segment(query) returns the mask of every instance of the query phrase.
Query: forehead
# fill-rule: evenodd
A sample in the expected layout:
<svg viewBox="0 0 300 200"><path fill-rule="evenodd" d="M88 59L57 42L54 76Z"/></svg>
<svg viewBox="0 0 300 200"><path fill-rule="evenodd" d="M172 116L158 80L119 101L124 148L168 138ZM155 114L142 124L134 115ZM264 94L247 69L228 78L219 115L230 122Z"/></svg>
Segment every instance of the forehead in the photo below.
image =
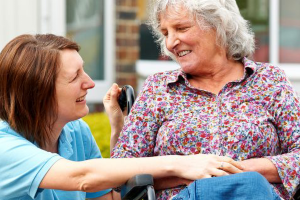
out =
<svg viewBox="0 0 300 200"><path fill-rule="evenodd" d="M83 61L81 57L77 51L75 50L65 49L60 52L61 63L60 64L59 70L59 74L65 74L72 73L76 72L79 68L83 66Z"/></svg>
<svg viewBox="0 0 300 200"><path fill-rule="evenodd" d="M164 22L171 23L184 23L187 21L194 21L194 18L192 14L188 9L183 6L176 7L172 6L167 6L166 9L159 14L159 20L161 25L165 24L164 23Z"/></svg>

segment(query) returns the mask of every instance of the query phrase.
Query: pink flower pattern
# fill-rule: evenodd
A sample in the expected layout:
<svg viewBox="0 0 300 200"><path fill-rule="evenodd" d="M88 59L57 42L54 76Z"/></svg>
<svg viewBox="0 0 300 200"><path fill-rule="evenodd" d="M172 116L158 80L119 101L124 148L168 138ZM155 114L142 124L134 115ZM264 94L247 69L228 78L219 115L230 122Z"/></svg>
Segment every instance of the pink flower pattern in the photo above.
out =
<svg viewBox="0 0 300 200"><path fill-rule="evenodd" d="M254 62L244 57L243 62L245 69L243 78L226 84L218 94L213 94L207 91L194 88L188 81L188 76L181 69L156 74L148 77L141 92L137 98L127 119L111 157L144 157L168 155L209 154L228 156L238 161L253 158L265 157L271 160L276 167L282 180L282 184L272 184L276 192L284 199L290 199L299 185L300 173L300 109L299 98L282 70L270 64ZM180 191L184 186L171 189L157 191L157 199L162 200L169 199Z"/></svg>

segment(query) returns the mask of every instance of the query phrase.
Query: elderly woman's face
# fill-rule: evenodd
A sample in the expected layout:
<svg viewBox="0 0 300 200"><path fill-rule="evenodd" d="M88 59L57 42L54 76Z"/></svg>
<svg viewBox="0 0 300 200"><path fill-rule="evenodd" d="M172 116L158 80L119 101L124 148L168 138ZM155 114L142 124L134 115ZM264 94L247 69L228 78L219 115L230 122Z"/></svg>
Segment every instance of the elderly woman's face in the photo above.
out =
<svg viewBox="0 0 300 200"><path fill-rule="evenodd" d="M58 75L56 83L56 93L58 105L58 121L65 123L82 117L88 114L89 110L86 104L85 98L87 94L87 90L93 88L95 84L88 75L84 72L83 67L83 61L81 57L77 51L73 50L62 50L61 53L61 61L62 63L59 69Z"/></svg>
<svg viewBox="0 0 300 200"><path fill-rule="evenodd" d="M175 12L172 8L168 8L165 13L160 15L160 28L161 32L165 37L165 43L168 50L173 54L177 61L185 72L189 74L194 75L205 73L209 72L209 68L215 60L219 58L221 50L219 46L216 43L216 32L212 29L208 29L202 30L199 25L186 9L182 8L180 12Z"/></svg>

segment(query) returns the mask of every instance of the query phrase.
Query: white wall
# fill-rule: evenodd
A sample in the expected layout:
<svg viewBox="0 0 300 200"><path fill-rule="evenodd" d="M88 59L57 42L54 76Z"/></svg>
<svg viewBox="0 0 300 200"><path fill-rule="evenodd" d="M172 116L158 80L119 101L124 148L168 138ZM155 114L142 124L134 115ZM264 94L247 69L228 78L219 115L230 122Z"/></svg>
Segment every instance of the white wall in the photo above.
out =
<svg viewBox="0 0 300 200"><path fill-rule="evenodd" d="M49 33L53 33L59 35L65 35L65 0L0 0L0 50L12 39L17 36L23 34Z"/></svg>
<svg viewBox="0 0 300 200"><path fill-rule="evenodd" d="M37 19L38 11L37 6L38 8L38 0L0 0L0 50L5 46L5 44L16 36L25 33L34 33L38 32L38 25L39 23Z"/></svg>

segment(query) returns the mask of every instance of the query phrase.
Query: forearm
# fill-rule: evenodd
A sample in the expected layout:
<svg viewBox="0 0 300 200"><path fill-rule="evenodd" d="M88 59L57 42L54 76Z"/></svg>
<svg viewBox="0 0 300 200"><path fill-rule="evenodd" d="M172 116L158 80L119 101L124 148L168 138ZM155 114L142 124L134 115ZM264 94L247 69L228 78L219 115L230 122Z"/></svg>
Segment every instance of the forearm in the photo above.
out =
<svg viewBox="0 0 300 200"><path fill-rule="evenodd" d="M224 169L231 173L237 173L241 172L241 165L237 162L228 157L202 154L197 155L181 156L176 155L141 158L98 159L87 160L80 162L76 162L63 159L59 160L53 165L45 176L40 185L41 188L76 191L94 192L109 188L117 187L125 183L128 179L137 174L149 174L153 175L154 179L166 177L178 177L193 180L211 177L212 175L219 176L225 175L225 172L217 168L221 163L225 162Z"/></svg>
<svg viewBox="0 0 300 200"><path fill-rule="evenodd" d="M164 158L160 157L153 157L149 158L142 158L130 159L126 158L114 159L104 159L100 159L87 161L86 163L89 167L89 171L90 175L86 176L92 178L85 186L84 190L88 191L93 192L94 188L103 187L95 190L117 187L124 184L130 178L137 174L152 174L154 178L160 178L166 176L166 175L175 176L177 172L176 167L176 162L171 159Z"/></svg>
<svg viewBox="0 0 300 200"><path fill-rule="evenodd" d="M63 159L59 160L53 165L45 176L40 185L40 188L66 190L74 191L76 190L88 192L94 192L109 188L117 187L125 183L128 179L137 174L144 174L146 173L151 174L156 178L160 178L168 175L171 176L176 176L176 165L180 160L176 157L172 155L172 159L165 159L162 157L130 159L126 158L120 159L96 159L79 162L74 162Z"/></svg>
<svg viewBox="0 0 300 200"><path fill-rule="evenodd" d="M119 123L116 125L115 123L115 126L112 122L111 125L111 131L110 146L110 151L111 153L116 144L118 140L120 133L122 130L124 123ZM124 116L124 121L125 121L127 116Z"/></svg>
<svg viewBox="0 0 300 200"><path fill-rule="evenodd" d="M280 178L276 167L275 166L269 159L265 158L252 158L254 159L250 159L242 161L241 162L241 163L244 167L244 171L254 171L258 172L264 176L270 183L281 183L281 179Z"/></svg>
<svg viewBox="0 0 300 200"><path fill-rule="evenodd" d="M112 129L111 133L110 144L110 153L112 153L112 151L116 144L118 139L119 135L120 132L114 131Z"/></svg>

